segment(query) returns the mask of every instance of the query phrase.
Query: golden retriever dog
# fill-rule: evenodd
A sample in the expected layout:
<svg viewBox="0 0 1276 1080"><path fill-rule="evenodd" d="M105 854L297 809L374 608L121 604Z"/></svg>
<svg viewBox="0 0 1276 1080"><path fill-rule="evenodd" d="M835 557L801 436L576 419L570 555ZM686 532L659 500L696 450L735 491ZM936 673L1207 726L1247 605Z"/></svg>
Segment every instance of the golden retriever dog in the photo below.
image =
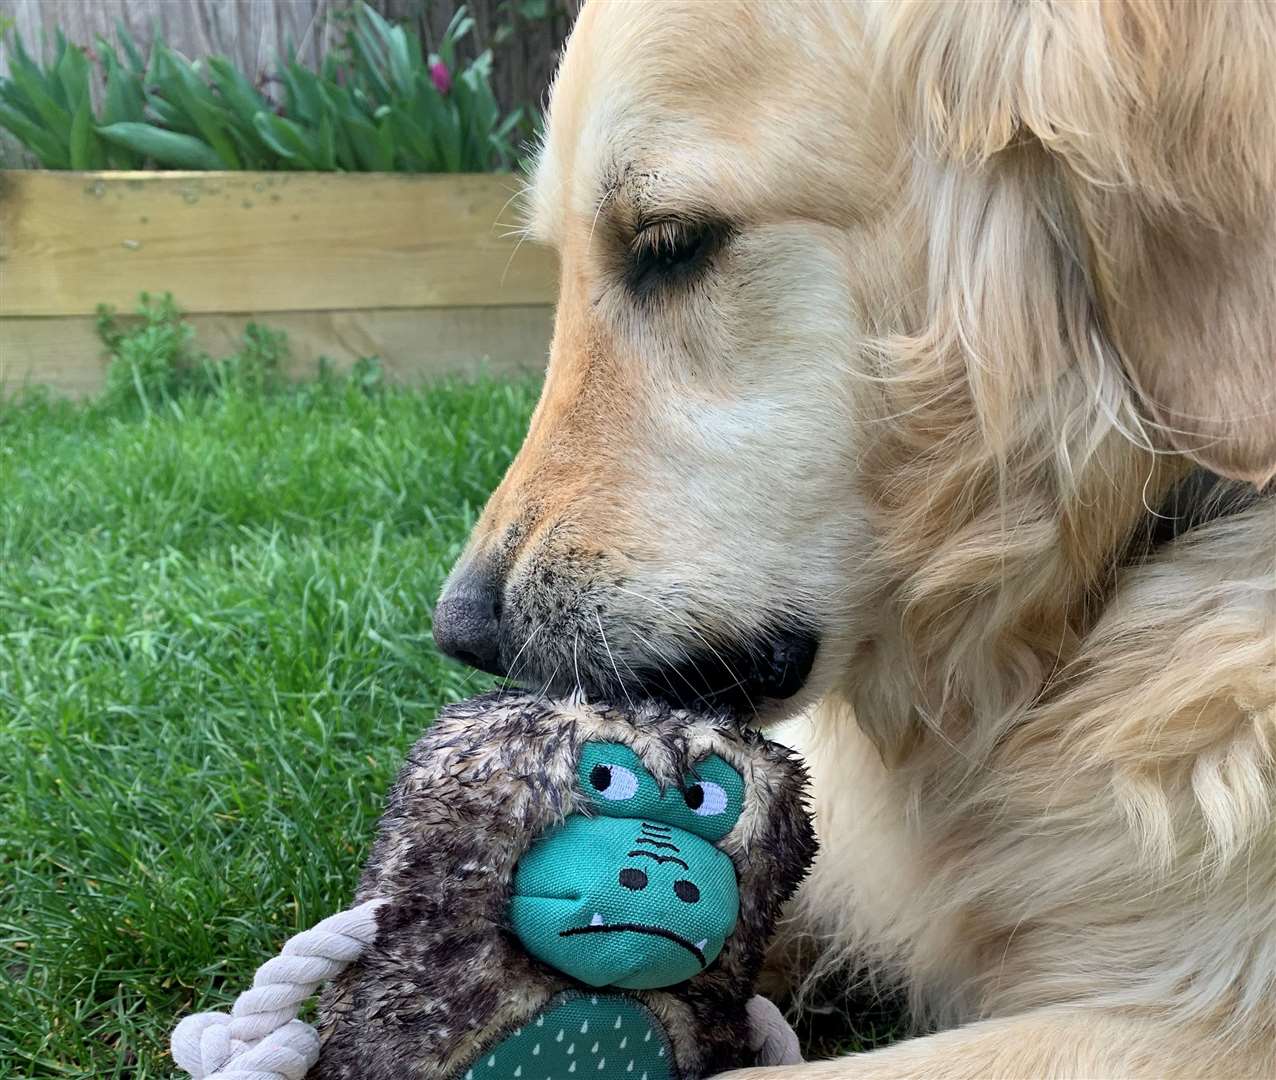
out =
<svg viewBox="0 0 1276 1080"><path fill-rule="evenodd" d="M560 253L561 289L546 385L523 449L484 512L436 610L436 640L449 653L528 685L616 698L642 693L735 706L765 725L805 713L804 748L813 770L822 855L792 914L793 933L819 946L826 969L842 962L908 994L920 1034L877 1051L764 1073L781 1078L1276 1077L1276 503L1262 492L1276 469L1276 10L1260 2L707 3L588 2L566 50L528 199L530 232Z"/></svg>

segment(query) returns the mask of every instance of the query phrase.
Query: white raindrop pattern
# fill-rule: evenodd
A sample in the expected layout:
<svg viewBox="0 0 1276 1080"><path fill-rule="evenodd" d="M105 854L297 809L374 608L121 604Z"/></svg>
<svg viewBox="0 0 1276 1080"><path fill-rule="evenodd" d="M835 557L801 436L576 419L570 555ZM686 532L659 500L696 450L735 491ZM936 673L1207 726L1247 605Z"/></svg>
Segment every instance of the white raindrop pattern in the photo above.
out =
<svg viewBox="0 0 1276 1080"><path fill-rule="evenodd" d="M567 1080L608 1080L613 1077L629 1080L678 1080L665 1035L654 1015L632 997L617 994L589 995L569 992L555 997L532 1022L514 1031L493 1047L489 1047L463 1074L463 1080Z"/></svg>

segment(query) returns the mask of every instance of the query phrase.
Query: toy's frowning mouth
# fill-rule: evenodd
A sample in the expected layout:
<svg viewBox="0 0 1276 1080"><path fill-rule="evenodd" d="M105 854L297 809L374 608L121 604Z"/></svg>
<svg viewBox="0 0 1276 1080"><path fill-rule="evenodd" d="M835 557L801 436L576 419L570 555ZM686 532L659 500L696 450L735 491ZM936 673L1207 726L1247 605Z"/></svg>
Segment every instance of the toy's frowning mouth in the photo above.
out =
<svg viewBox="0 0 1276 1080"><path fill-rule="evenodd" d="M706 964L704 949L708 944L707 938L695 943L673 931L660 927L634 923L607 924L603 922L600 914L595 914L594 919L589 926L571 928L560 932L560 937L566 937L598 933L632 932L665 938L677 944L692 954L703 968Z"/></svg>

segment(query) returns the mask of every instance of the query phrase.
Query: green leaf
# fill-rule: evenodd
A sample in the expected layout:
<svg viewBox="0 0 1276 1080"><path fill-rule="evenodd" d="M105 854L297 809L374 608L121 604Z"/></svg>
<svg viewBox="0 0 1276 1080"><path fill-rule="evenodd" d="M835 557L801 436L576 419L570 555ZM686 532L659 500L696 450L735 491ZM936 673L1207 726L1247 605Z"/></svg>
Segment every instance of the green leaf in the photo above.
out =
<svg viewBox="0 0 1276 1080"><path fill-rule="evenodd" d="M8 130L39 158L42 166L49 169L67 169L71 167L69 151L59 140L21 113L7 105L0 104L0 126Z"/></svg>
<svg viewBox="0 0 1276 1080"><path fill-rule="evenodd" d="M164 45L163 49L173 76L169 83L172 92L171 96L188 114L195 124L199 133L217 155L221 163L218 168L242 169L242 163L227 132L228 120L208 85L200 79L186 59Z"/></svg>
<svg viewBox="0 0 1276 1080"><path fill-rule="evenodd" d="M149 85L157 85L163 82L168 76L168 70L170 66L166 58L166 51L156 29L156 36L152 42L147 67L143 74L144 81Z"/></svg>
<svg viewBox="0 0 1276 1080"><path fill-rule="evenodd" d="M337 167L336 154L336 145L333 125L330 115L326 112L321 116L318 128L318 167L324 171L335 171Z"/></svg>
<svg viewBox="0 0 1276 1080"><path fill-rule="evenodd" d="M411 95L414 74L413 55L415 51L416 67L422 67L419 44L414 39L410 45L408 36L402 28L392 25L370 6L364 3L356 11L356 31L363 35L367 43L366 53L373 59L369 69L383 83L387 83L387 91L382 100L391 96L404 97ZM388 68L388 75L383 79L382 72Z"/></svg>
<svg viewBox="0 0 1276 1080"><path fill-rule="evenodd" d="M117 19L115 23L117 36L128 60L130 67L134 73L140 76L146 72L146 64L133 38L121 19Z"/></svg>
<svg viewBox="0 0 1276 1080"><path fill-rule="evenodd" d="M24 41L20 33L15 32L13 36L13 48L16 59L23 62L30 63L30 57L26 50Z"/></svg>
<svg viewBox="0 0 1276 1080"><path fill-rule="evenodd" d="M390 86L382 74L383 59L379 50L365 28L358 24L351 38L352 52L354 63L354 78L367 85L375 102L381 104L389 102L394 96Z"/></svg>
<svg viewBox="0 0 1276 1080"><path fill-rule="evenodd" d="M417 91L413 99L414 113L431 133L438 152L439 162L433 171L458 172L462 170L463 138L455 96L461 84L459 79L453 85L453 94L446 98L440 94L426 74L418 77Z"/></svg>
<svg viewBox="0 0 1276 1080"><path fill-rule="evenodd" d="M524 120L523 111L520 107L511 112L488 137L490 146L497 156L499 167L503 170L509 169L518 152L512 136Z"/></svg>
<svg viewBox="0 0 1276 1080"><path fill-rule="evenodd" d="M391 117L387 115L379 119L377 130L379 171L392 171L396 169L396 154L395 129Z"/></svg>
<svg viewBox="0 0 1276 1080"><path fill-rule="evenodd" d="M281 155L305 169L315 170L320 168L319 161L320 153L316 138L288 119L260 111L254 119L254 123L264 140Z"/></svg>
<svg viewBox="0 0 1276 1080"><path fill-rule="evenodd" d="M469 16L465 6L461 5L457 8L443 34L440 42L439 55L450 71L455 70L456 66L456 44L474 27L474 20Z"/></svg>
<svg viewBox="0 0 1276 1080"><path fill-rule="evenodd" d="M318 90L324 106L343 122L353 120L366 120L367 116L355 99L355 95L346 88L327 82L319 82Z"/></svg>
<svg viewBox="0 0 1276 1080"><path fill-rule="evenodd" d="M0 100L19 112L38 127L43 127L43 120L28 98L12 81L0 79Z"/></svg>
<svg viewBox="0 0 1276 1080"><path fill-rule="evenodd" d="M463 136L464 150L464 168L471 170L486 170L490 165L490 136L499 123L499 106L491 90L489 80L491 61L490 51L477 57L472 65L463 72L454 84L452 97L459 114L459 129Z"/></svg>
<svg viewBox="0 0 1276 1080"><path fill-rule="evenodd" d="M196 137L155 127L144 123L121 122L97 128L97 132L102 138L153 160L159 165L196 170L216 170L222 168L222 160L208 145Z"/></svg>
<svg viewBox="0 0 1276 1080"><path fill-rule="evenodd" d="M381 130L362 119L348 119L343 123L344 130L353 147L358 171L380 172L393 170L394 148L392 132L387 132L387 137L383 138Z"/></svg>
<svg viewBox="0 0 1276 1080"><path fill-rule="evenodd" d="M240 73L225 57L213 56L207 62L214 83L221 95L222 102L249 131L253 128L253 119L257 112L269 109L269 104L242 73Z"/></svg>
<svg viewBox="0 0 1276 1080"><path fill-rule="evenodd" d="M278 155L262 140L259 132L250 124L247 129L237 124L229 132L245 169L252 170L262 170L283 169L287 167L287 163L280 160Z"/></svg>
<svg viewBox="0 0 1276 1080"><path fill-rule="evenodd" d="M146 95L146 108L163 127L199 138L198 129L187 114L175 105L154 93Z"/></svg>
<svg viewBox="0 0 1276 1080"><path fill-rule="evenodd" d="M387 42L391 74L400 96L407 96L411 94L413 79L413 64L407 36L401 27L394 27ZM420 56L418 50L417 60L420 67Z"/></svg>
<svg viewBox="0 0 1276 1080"><path fill-rule="evenodd" d="M71 168L77 170L88 170L95 167L95 139L93 129L93 120L90 100L86 92L80 100L73 119L69 135L69 144Z"/></svg>
<svg viewBox="0 0 1276 1080"><path fill-rule="evenodd" d="M275 134L271 120L276 118L270 114L263 111L258 113L254 119L254 124L261 138L272 151L288 161L294 161L298 158L294 150L287 145Z"/></svg>
<svg viewBox="0 0 1276 1080"><path fill-rule="evenodd" d="M72 117L68 111L57 103L46 88L40 73L32 64L22 64L16 57L11 66L11 78L16 87L23 93L45 126L54 133L64 136L69 132Z"/></svg>
<svg viewBox="0 0 1276 1080"><path fill-rule="evenodd" d="M285 85L287 100L286 105L289 116L312 126L318 122L323 112L322 100L318 87L319 83L315 74L294 63L290 63L283 70L282 75Z"/></svg>
<svg viewBox="0 0 1276 1080"><path fill-rule="evenodd" d="M98 60L107 71L112 66L119 66L121 62L118 54L113 45L99 34L95 37Z"/></svg>
<svg viewBox="0 0 1276 1080"><path fill-rule="evenodd" d="M334 168L346 171L360 171L358 155L351 135L351 124L356 123L366 123L351 100L338 86L326 86L321 81L317 87L325 114L332 127L335 156Z"/></svg>
<svg viewBox="0 0 1276 1080"><path fill-rule="evenodd" d="M106 91L103 106L102 119L107 124L122 122L142 122L144 117L145 100L140 76L134 71L125 67L111 51L106 54Z"/></svg>
<svg viewBox="0 0 1276 1080"><path fill-rule="evenodd" d="M393 122L398 148L408 166L408 171L432 172L447 171L435 141L424 127L405 110L397 110L390 118Z"/></svg>
<svg viewBox="0 0 1276 1080"><path fill-rule="evenodd" d="M56 32L56 45L52 62L47 71L41 73L46 83L48 91L59 104L70 113L75 107L74 101L68 96L66 88L59 75L59 70L68 52L69 44L60 27Z"/></svg>
<svg viewBox="0 0 1276 1080"><path fill-rule="evenodd" d="M372 35L384 43L388 41L393 29L391 25L368 3L362 2L356 10L356 19L369 30Z"/></svg>
<svg viewBox="0 0 1276 1080"><path fill-rule="evenodd" d="M57 78L65 93L67 109L74 115L79 108L81 102L89 99L90 64L83 50L77 46L66 46L56 68Z"/></svg>

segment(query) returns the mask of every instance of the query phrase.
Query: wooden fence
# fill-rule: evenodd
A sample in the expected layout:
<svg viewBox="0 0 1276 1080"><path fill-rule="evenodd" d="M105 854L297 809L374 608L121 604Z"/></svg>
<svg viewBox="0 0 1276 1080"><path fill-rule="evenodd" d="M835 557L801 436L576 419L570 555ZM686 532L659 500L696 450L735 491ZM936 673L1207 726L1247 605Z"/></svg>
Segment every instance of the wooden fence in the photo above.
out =
<svg viewBox="0 0 1276 1080"><path fill-rule="evenodd" d="M505 175L454 176L255 173L91 173L0 171L0 387L9 390L27 381L71 393L92 393L102 382L105 361L94 331L94 313L101 302L131 311L140 292L170 292L191 316L202 346L215 355L226 350L250 317L289 332L295 374L311 373L322 354L341 366L362 356L379 355L391 374L407 380L448 372L539 370L545 363L557 271L551 254L531 244L517 244L509 227L515 180Z"/></svg>

